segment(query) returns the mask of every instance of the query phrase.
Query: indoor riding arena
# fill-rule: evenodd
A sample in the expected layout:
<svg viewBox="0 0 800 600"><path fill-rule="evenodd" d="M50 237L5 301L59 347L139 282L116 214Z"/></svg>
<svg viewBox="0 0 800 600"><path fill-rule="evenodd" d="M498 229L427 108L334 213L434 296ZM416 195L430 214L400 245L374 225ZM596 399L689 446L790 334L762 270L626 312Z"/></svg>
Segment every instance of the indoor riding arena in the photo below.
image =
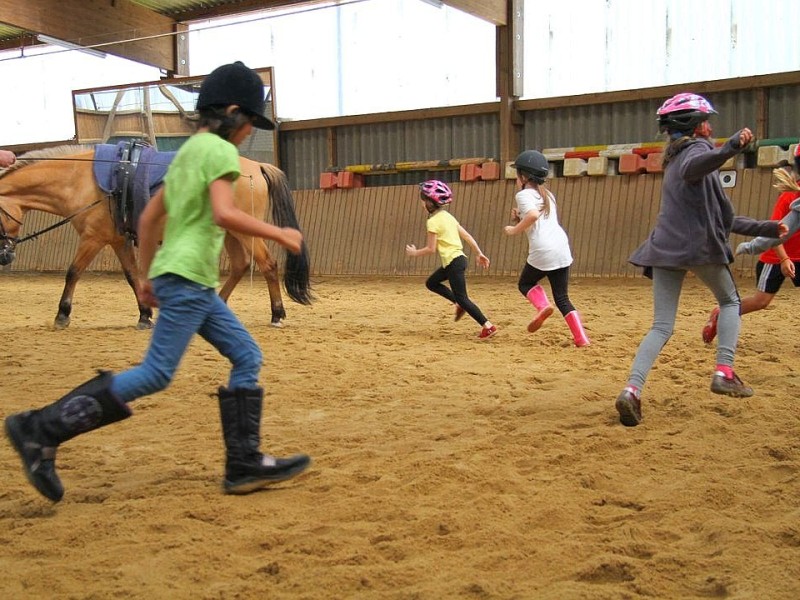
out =
<svg viewBox="0 0 800 600"><path fill-rule="evenodd" d="M18 456L4 437L0 451L0 597L11 599L309 599L474 600L700 598L793 600L800 597L800 322L797 291L788 280L768 308L742 317L735 370L756 393L747 399L712 394L716 342L704 343L701 333L716 299L692 274L684 282L674 333L655 363L642 394L642 423L623 427L614 405L653 317L652 284L627 259L653 228L661 198L663 141L653 142L655 108L678 88L665 87L558 100L516 100L514 124L500 101L495 104L287 122L241 153L257 162L277 164L286 173L309 253L312 303L297 304L282 290L286 316L276 324L264 275L253 261L227 302L264 351L262 449L280 456L308 453L313 464L298 478L243 496L223 494L225 450L216 393L226 383L231 365L201 338L194 339L168 389L131 403L132 417L59 446L56 465L67 492L59 503L47 501L27 481ZM24 215L14 262L0 268L0 416L52 403L100 370L123 371L142 362L152 331L137 327L137 301L110 246L100 249L74 287L68 325L54 326L68 273L82 242L68 215L32 209ZM799 139L800 71L745 79L697 83L693 89L714 99L718 142L749 121L759 141L721 170L725 190L739 214L768 220L777 197L772 170L788 166ZM517 186L509 164L517 150L540 147L551 164L548 181L573 253L569 290L591 343L577 348L558 309L535 334L526 331L535 311L516 286L527 255L527 238L505 236ZM468 295L499 330L491 339L479 340L480 326L468 316L455 322L452 304L425 289L425 278L440 265L438 257L408 258L406 244L425 245L425 216L417 183L431 177L448 182L455 198L448 209L475 238L492 264L481 270L466 243ZM76 109L77 144L117 143L133 127L122 110ZM154 112L138 136L172 150L187 132L176 124L186 116ZM737 256L731 267L741 296L754 294L756 256ZM14 225L2 211L15 207L0 170L0 217L4 228ZM599 114L625 115L629 124L608 130L598 126ZM281 248L267 244L282 279L285 265ZM221 262L222 282L232 269L226 253ZM430 130L451 141L433 145ZM273 222L271 210L256 211L258 217ZM106 202L87 210L110 211Z"/></svg>

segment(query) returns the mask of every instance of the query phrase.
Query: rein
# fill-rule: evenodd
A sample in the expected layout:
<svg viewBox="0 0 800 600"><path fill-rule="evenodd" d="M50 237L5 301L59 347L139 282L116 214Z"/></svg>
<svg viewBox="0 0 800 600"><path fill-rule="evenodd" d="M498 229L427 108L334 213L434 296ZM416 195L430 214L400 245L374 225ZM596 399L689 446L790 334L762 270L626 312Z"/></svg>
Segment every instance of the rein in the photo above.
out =
<svg viewBox="0 0 800 600"><path fill-rule="evenodd" d="M23 242L36 238L42 234L62 226L70 222L75 217L102 202L105 199L100 199L80 209L74 213L64 218L60 221L41 230L25 236L22 238L14 238L6 234L5 228L0 220L0 237L9 241L15 246ZM13 221L21 226L24 224L17 219L6 210L0 206L0 212Z"/></svg>

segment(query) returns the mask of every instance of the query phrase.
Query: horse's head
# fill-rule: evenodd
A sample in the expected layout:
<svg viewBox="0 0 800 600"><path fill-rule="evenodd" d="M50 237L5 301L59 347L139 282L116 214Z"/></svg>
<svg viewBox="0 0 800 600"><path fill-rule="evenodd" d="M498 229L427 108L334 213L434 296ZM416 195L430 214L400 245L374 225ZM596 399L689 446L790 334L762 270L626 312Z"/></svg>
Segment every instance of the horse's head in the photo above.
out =
<svg viewBox="0 0 800 600"><path fill-rule="evenodd" d="M15 258L15 250L18 239L18 233L22 225L21 221L0 206L0 266L5 266L11 264Z"/></svg>

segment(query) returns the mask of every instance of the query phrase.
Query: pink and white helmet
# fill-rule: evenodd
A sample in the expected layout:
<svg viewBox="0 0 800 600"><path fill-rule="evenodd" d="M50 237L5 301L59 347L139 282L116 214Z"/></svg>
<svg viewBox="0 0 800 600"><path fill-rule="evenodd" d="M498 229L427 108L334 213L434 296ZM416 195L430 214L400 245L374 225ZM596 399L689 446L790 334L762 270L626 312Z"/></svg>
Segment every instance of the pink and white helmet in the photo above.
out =
<svg viewBox="0 0 800 600"><path fill-rule="evenodd" d="M419 184L421 196L432 201L436 205L440 207L452 203L452 191L444 182L437 180L429 180Z"/></svg>
<svg viewBox="0 0 800 600"><path fill-rule="evenodd" d="M701 123L709 118L711 114L718 114L708 100L702 96L692 93L680 93L665 101L657 111L658 120L661 131L691 131Z"/></svg>

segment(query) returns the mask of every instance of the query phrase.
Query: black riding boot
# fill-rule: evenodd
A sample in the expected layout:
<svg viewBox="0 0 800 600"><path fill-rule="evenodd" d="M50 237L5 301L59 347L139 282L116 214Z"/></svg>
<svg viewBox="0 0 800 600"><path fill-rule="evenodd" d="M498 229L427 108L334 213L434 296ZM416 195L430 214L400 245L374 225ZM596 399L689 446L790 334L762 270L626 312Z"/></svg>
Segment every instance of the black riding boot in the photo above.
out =
<svg viewBox="0 0 800 600"><path fill-rule="evenodd" d="M132 414L130 408L112 395L109 388L113 376L111 372L105 371L76 388L57 401L40 409L10 415L5 420L5 431L8 438L22 459L26 477L42 495L57 503L63 497L64 489L55 468L56 449L62 443L78 435L127 418Z"/></svg>
<svg viewBox="0 0 800 600"><path fill-rule="evenodd" d="M263 399L263 390L259 388L229 390L221 386L218 391L220 410L226 453L225 477L223 487L226 494L246 494L271 484L289 479L303 472L310 464L310 459L305 453L286 458L276 458L260 453L260 430Z"/></svg>

